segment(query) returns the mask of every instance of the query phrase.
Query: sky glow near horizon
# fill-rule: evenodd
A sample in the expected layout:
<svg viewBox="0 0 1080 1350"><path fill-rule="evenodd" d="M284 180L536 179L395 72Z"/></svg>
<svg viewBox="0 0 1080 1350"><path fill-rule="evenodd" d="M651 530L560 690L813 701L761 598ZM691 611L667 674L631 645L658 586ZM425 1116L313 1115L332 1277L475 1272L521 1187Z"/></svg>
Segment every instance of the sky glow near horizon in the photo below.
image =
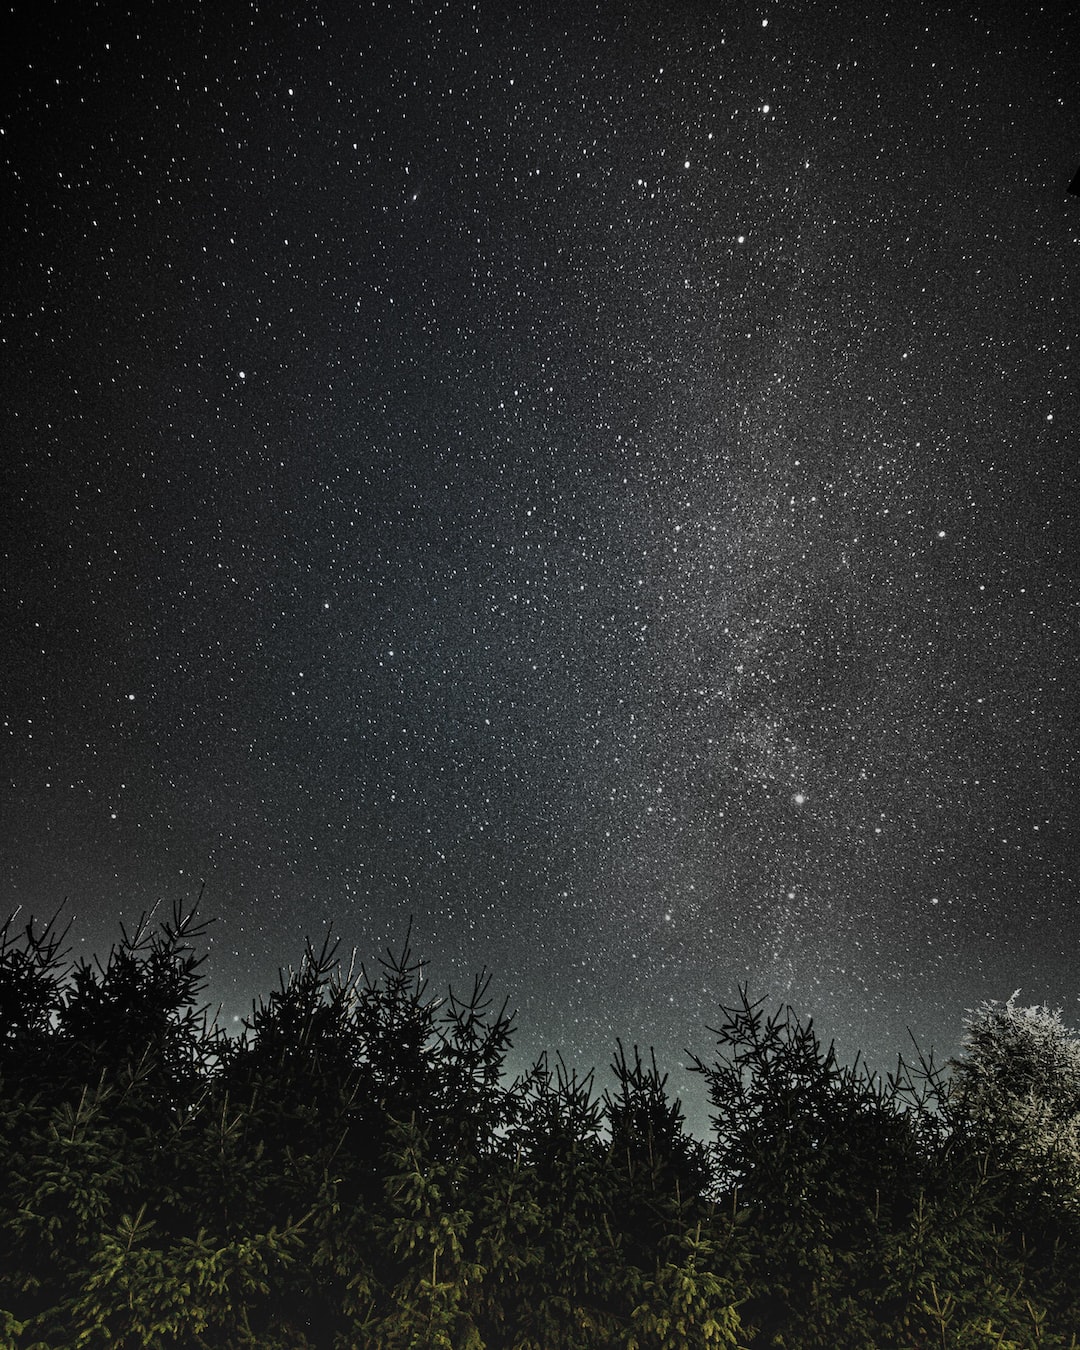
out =
<svg viewBox="0 0 1080 1350"><path fill-rule="evenodd" d="M207 14L183 3L145 18L89 8L57 40L50 15L20 6L19 75L4 96L0 149L14 202L4 228L4 627L9 639L2 907L49 915L66 898L75 954L101 949L156 899L204 893L213 928L210 995L234 1018L328 925L369 963L408 928L436 987L487 965L519 1011L521 1056L551 1045L581 1067L607 1063L617 1038L648 1045L690 1096L684 1047L708 1055L708 1026L739 986L813 1016L825 1035L887 1068L908 1034L951 1054L965 1009L990 996L1077 1007L1078 310L1080 199L1065 194L1080 154L1075 42L1045 14L843 5L354 6L321 4Z"/></svg>

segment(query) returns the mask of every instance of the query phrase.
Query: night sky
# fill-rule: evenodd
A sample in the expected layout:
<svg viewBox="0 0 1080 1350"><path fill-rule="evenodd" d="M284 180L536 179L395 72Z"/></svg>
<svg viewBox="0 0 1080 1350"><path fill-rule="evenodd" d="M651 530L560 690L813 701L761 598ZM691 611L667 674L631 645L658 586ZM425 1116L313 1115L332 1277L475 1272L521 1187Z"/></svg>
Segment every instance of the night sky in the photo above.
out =
<svg viewBox="0 0 1080 1350"><path fill-rule="evenodd" d="M412 930L436 989L486 965L519 1011L521 1056L550 1045L580 1067L607 1064L616 1037L649 1045L687 1093L684 1046L706 1054L718 1006L738 991L792 1003L840 1046L885 1067L910 1041L953 1053L965 1007L1017 990L1078 1020L1078 813L1080 198L1065 191L1080 161L1080 61L1074 21L1025 5L694 3L298 4L14 5L3 40L18 69L2 93L2 616L4 647L0 910L48 916L64 901L74 955L104 950L147 906L204 891L213 927L211 994L230 1026L328 924L367 961Z"/></svg>

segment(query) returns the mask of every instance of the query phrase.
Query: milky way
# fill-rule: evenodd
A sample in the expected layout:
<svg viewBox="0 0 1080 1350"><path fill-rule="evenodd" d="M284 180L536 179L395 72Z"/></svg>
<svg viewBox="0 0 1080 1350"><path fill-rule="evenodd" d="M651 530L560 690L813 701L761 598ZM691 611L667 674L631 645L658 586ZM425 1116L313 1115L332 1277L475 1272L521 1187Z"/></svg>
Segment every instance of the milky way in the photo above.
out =
<svg viewBox="0 0 1080 1350"><path fill-rule="evenodd" d="M682 1049L708 1050L706 1026L739 985L812 1014L827 1034L885 1064L913 1033L951 1053L966 1006L1013 991L1076 1011L1077 287L1080 199L1065 193L1079 157L1075 50L1064 27L1009 7L758 5L315 5L201 11L181 3L137 20L98 7L70 20L18 5L17 80L4 94L4 450L5 816L1 905L47 915L66 897L76 953L102 948L146 905L207 889L213 994L235 1018L328 923L366 958L412 931L436 985L487 964L521 1011L521 1055L549 1044L581 1066L605 1063L617 1037L653 1044L683 1089Z"/></svg>

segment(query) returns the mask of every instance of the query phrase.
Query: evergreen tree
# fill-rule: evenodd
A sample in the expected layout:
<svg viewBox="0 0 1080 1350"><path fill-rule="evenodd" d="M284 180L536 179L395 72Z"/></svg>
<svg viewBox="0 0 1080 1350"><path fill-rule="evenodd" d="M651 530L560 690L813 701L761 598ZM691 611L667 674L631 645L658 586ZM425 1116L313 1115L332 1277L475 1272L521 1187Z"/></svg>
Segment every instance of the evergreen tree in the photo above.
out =
<svg viewBox="0 0 1080 1350"><path fill-rule="evenodd" d="M408 943L369 974L342 968L333 940L311 946L231 1042L205 1017L196 914L178 908L155 927L146 918L99 964L68 962L57 924L0 927L0 1345L18 1350L249 1347L256 1350L767 1350L1080 1349L1080 1217L1075 1139L1080 1089L1079 1043L1054 1012L990 1003L973 1015L951 1078L923 1058L883 1078L843 1063L790 1008L769 1015L745 994L722 1014L714 1059L695 1063L708 1082L715 1131L709 1148L691 1138L654 1058L616 1045L613 1088L597 1098L592 1079L545 1057L512 1082L504 1071L514 1025L481 973L464 996L432 997Z"/></svg>

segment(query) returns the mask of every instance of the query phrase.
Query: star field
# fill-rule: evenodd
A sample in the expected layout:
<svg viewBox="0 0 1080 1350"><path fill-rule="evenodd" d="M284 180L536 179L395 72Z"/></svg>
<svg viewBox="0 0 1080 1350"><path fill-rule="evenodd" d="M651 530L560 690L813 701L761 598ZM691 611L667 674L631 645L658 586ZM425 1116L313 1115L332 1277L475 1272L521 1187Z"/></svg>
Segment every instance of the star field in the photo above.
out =
<svg viewBox="0 0 1080 1350"><path fill-rule="evenodd" d="M205 892L215 925L211 993L237 1016L328 923L366 958L412 931L437 985L487 964L520 1010L522 1055L551 1044L581 1066L605 1063L617 1037L652 1044L682 1090L682 1049L707 1050L706 1024L739 984L813 1014L825 1034L886 1064L908 1037L953 1051L964 1008L1022 986L1025 999L1077 1008L1077 385L1080 200L1065 194L1078 157L1075 45L1064 22L1002 6L743 4L491 6L419 3L83 9L74 17L17 4L7 23L18 71L3 100L3 556L0 602L8 642L1 905L48 915L66 897L76 951L99 949L156 898Z"/></svg>

